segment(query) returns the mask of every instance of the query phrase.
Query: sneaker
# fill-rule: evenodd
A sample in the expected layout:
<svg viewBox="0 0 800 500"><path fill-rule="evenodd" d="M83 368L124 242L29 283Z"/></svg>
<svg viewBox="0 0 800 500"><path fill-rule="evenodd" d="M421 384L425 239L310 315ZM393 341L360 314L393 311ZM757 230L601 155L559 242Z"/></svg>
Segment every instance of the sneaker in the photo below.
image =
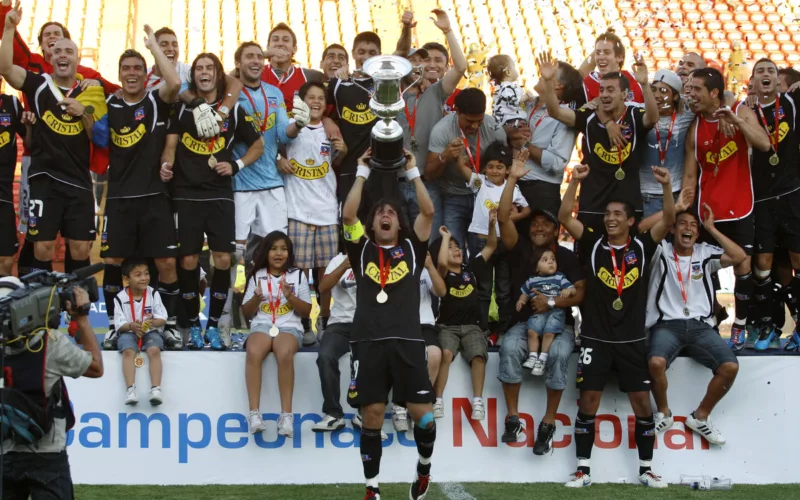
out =
<svg viewBox="0 0 800 500"><path fill-rule="evenodd" d="M530 354L523 364L522 367L526 369L533 369L533 368L535 364L537 360L538 362L538 356L534 354Z"/></svg>
<svg viewBox="0 0 800 500"><path fill-rule="evenodd" d="M746 330L747 334L745 348L752 349L754 348L755 343L758 339L759 334L759 330L753 323L748 323L746 326Z"/></svg>
<svg viewBox="0 0 800 500"><path fill-rule="evenodd" d="M710 443L718 445L723 445L727 442L722 434L714 425L709 414L706 420L700 420L695 417L695 413L693 412L686 418L685 425L705 438Z"/></svg>
<svg viewBox="0 0 800 500"><path fill-rule="evenodd" d="M591 486L592 483L590 474L586 474L580 471L577 471L572 478L566 484L565 482L565 487L572 488L578 488Z"/></svg>
<svg viewBox="0 0 800 500"><path fill-rule="evenodd" d="M183 347L183 343L181 335L179 331L172 327L166 327L164 331L164 338L165 348L168 350L181 350Z"/></svg>
<svg viewBox="0 0 800 500"><path fill-rule="evenodd" d="M277 423L278 427L278 434L288 437L293 437L294 418L292 413L281 413Z"/></svg>
<svg viewBox="0 0 800 500"><path fill-rule="evenodd" d="M409 494L409 498L412 500L420 500L424 499L428 491L430 485L431 479L430 475L422 475L417 472L416 476L414 481L410 487Z"/></svg>
<svg viewBox="0 0 800 500"><path fill-rule="evenodd" d="M117 350L117 344L118 336L116 330L111 327L106 334L102 343L103 350L113 351Z"/></svg>
<svg viewBox="0 0 800 500"><path fill-rule="evenodd" d="M662 412L657 412L654 414L655 430L657 434L669 429L674 425L674 419L671 411L668 417Z"/></svg>
<svg viewBox="0 0 800 500"><path fill-rule="evenodd" d="M362 419L360 414L356 413L351 420L351 422L354 428L360 431L362 428ZM382 441L388 440L388 435L381 429L381 437Z"/></svg>
<svg viewBox="0 0 800 500"><path fill-rule="evenodd" d="M376 492L370 488L368 487L367 487L365 496L363 500L380 500L380 493Z"/></svg>
<svg viewBox="0 0 800 500"><path fill-rule="evenodd" d="M316 337L312 329L310 327L308 330L304 331L303 336L303 346L308 347L314 345L317 341Z"/></svg>
<svg viewBox="0 0 800 500"><path fill-rule="evenodd" d="M163 402L162 392L160 387L152 387L150 391L150 396L149 400L152 406L160 406Z"/></svg>
<svg viewBox="0 0 800 500"><path fill-rule="evenodd" d="M407 432L409 427L408 424L407 409L401 406L394 405L392 409L392 416L391 418L393 426L396 432L401 433Z"/></svg>
<svg viewBox="0 0 800 500"><path fill-rule="evenodd" d="M200 326L192 326L190 329L190 339L188 345L190 349L197 350L203 349L205 344L203 338L202 331Z"/></svg>
<svg viewBox="0 0 800 500"><path fill-rule="evenodd" d="M484 405L483 399L477 399L473 400L472 407L472 413L471 418L472 420L481 421L485 419L485 415L486 413Z"/></svg>
<svg viewBox="0 0 800 500"><path fill-rule="evenodd" d="M647 471L639 476L639 481L641 484L651 488L655 488L662 489L667 487L668 483L659 476L655 475L652 471Z"/></svg>
<svg viewBox="0 0 800 500"><path fill-rule="evenodd" d="M263 421L259 410L254 410L250 412L248 419L249 426L249 430L250 434L254 434L262 432L266 430L267 426Z"/></svg>
<svg viewBox="0 0 800 500"><path fill-rule="evenodd" d="M315 323L316 335L316 341L321 342L322 337L324 333L324 326L323 317L320 315L318 315Z"/></svg>
<svg viewBox="0 0 800 500"><path fill-rule="evenodd" d="M216 327L211 327L206 330L206 337L210 345L211 349L219 351L225 349L225 347L221 340L219 333L219 329Z"/></svg>
<svg viewBox="0 0 800 500"><path fill-rule="evenodd" d="M539 359L536 359L533 367L531 371L531 374L535 376L541 376L544 374L545 368L545 362Z"/></svg>
<svg viewBox="0 0 800 500"><path fill-rule="evenodd" d="M439 419L444 418L445 414L443 400L439 398L437 398L433 405L433 413L435 419Z"/></svg>
<svg viewBox="0 0 800 500"><path fill-rule="evenodd" d="M338 417L333 416L329 414L325 414L321 421L317 423L312 426L312 432L330 432L339 430L345 427L345 423L344 418Z"/></svg>
<svg viewBox="0 0 800 500"><path fill-rule="evenodd" d="M125 404L130 406L136 405L139 401L138 395L136 390L135 385L126 389L126 393Z"/></svg>
<svg viewBox="0 0 800 500"><path fill-rule="evenodd" d="M497 332L493 332L488 335L487 339L489 347L490 346L498 346L499 344L499 335Z"/></svg>
<svg viewBox="0 0 800 500"><path fill-rule="evenodd" d="M770 325L762 325L759 331L759 335L754 345L754 350L759 351L764 351L768 349L775 336L775 332L774 328Z"/></svg>
<svg viewBox="0 0 800 500"><path fill-rule="evenodd" d="M781 349L781 342L780 337L781 339L782 332L780 329L776 328L774 331L775 333L772 338L769 345L768 349Z"/></svg>
<svg viewBox="0 0 800 500"><path fill-rule="evenodd" d="M553 441L556 428L554 424L540 422L538 429L535 443L533 449L533 454L540 456L544 455L551 450L551 445Z"/></svg>
<svg viewBox="0 0 800 500"><path fill-rule="evenodd" d="M505 424L505 429L500 441L505 443L522 442L526 441L525 430L525 423L517 417L518 418L513 419L510 417L506 417Z"/></svg>
<svg viewBox="0 0 800 500"><path fill-rule="evenodd" d="M737 353L743 350L745 346L746 342L746 329L742 327L734 324L731 328L731 336L729 342L729 346L733 351Z"/></svg>
<svg viewBox="0 0 800 500"><path fill-rule="evenodd" d="M800 351L800 334L795 330L784 347L784 350L788 352L795 352Z"/></svg>

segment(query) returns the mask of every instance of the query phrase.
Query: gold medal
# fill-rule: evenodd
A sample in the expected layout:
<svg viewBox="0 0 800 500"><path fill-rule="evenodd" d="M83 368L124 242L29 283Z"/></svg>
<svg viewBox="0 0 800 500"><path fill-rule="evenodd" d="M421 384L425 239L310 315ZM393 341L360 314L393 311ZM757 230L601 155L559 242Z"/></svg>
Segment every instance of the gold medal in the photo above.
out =
<svg viewBox="0 0 800 500"><path fill-rule="evenodd" d="M482 182L479 177L476 176L476 177L472 184L474 190L480 190L481 186L482 186Z"/></svg>
<svg viewBox="0 0 800 500"><path fill-rule="evenodd" d="M411 144L411 149L413 152L417 152L418 150L418 143L415 137L411 137L410 146Z"/></svg>
<svg viewBox="0 0 800 500"><path fill-rule="evenodd" d="M135 368L139 368L143 367L145 363L143 354L140 352L138 352L135 357L134 362Z"/></svg>
<svg viewBox="0 0 800 500"><path fill-rule="evenodd" d="M688 307L684 307L683 312L683 313L685 317L689 317L690 312L689 311Z"/></svg>
<svg viewBox="0 0 800 500"><path fill-rule="evenodd" d="M776 154L774 154L770 156L769 161L770 165L775 166L779 164L779 156Z"/></svg>
<svg viewBox="0 0 800 500"><path fill-rule="evenodd" d="M383 290L381 290L377 296L376 299L378 303L383 304L387 302L388 298L388 294Z"/></svg>
<svg viewBox="0 0 800 500"><path fill-rule="evenodd" d="M625 173L623 169L622 168L618 168L615 173L615 178L620 181L624 180L625 178Z"/></svg>
<svg viewBox="0 0 800 500"><path fill-rule="evenodd" d="M613 301L612 306L614 310L618 311L622 310L623 306L623 302L622 302L621 298L618 298Z"/></svg>
<svg viewBox="0 0 800 500"><path fill-rule="evenodd" d="M208 164L210 168L215 168L217 164L217 160L214 155L211 155L208 160Z"/></svg>
<svg viewBox="0 0 800 500"><path fill-rule="evenodd" d="M93 106L89 105L86 105L84 109L84 114L88 116L91 115L93 115L95 111L95 109Z"/></svg>
<svg viewBox="0 0 800 500"><path fill-rule="evenodd" d="M277 326L273 325L270 329L269 331L269 335L272 337L277 337L279 333L279 330Z"/></svg>

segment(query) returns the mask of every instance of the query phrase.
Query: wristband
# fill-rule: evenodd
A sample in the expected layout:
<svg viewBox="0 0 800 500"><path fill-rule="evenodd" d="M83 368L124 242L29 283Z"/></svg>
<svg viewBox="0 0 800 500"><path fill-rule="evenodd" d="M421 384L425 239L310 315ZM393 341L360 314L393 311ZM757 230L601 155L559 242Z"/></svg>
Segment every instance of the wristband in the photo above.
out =
<svg viewBox="0 0 800 500"><path fill-rule="evenodd" d="M414 167L414 168L407 170L405 173L406 178L407 182L411 182L420 177L421 177L420 171L419 171L418 167Z"/></svg>
<svg viewBox="0 0 800 500"><path fill-rule="evenodd" d="M241 170L245 168L246 166L243 161L242 159L237 159L235 162L235 163L238 167L239 170Z"/></svg>
<svg viewBox="0 0 800 500"><path fill-rule="evenodd" d="M358 165L357 170L356 177L361 177L365 179L366 181L369 177L371 172L370 168L362 165Z"/></svg>

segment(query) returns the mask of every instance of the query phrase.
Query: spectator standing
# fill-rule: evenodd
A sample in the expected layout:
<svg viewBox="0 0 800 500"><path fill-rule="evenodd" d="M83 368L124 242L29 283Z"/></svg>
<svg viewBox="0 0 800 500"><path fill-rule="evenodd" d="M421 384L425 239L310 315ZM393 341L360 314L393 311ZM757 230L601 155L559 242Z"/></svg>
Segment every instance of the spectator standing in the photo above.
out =
<svg viewBox="0 0 800 500"><path fill-rule="evenodd" d="M317 70L302 68L292 64L298 48L296 34L286 23L279 23L272 28L268 35L267 50L263 57L269 61L260 77L262 81L279 89L283 96L283 100L287 112L291 115L293 108L294 98L299 92L300 86L309 81L324 82L324 74Z"/></svg>

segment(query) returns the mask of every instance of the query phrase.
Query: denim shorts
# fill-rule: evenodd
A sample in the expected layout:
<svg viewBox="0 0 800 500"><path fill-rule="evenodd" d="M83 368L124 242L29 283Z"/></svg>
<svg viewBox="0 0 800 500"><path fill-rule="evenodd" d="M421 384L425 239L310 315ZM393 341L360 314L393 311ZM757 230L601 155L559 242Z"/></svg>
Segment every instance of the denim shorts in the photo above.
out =
<svg viewBox="0 0 800 500"><path fill-rule="evenodd" d="M297 339L299 346L303 346L303 331L296 328L285 327L279 329L279 334L291 334ZM264 323L252 323L249 334L257 333L261 333L269 335L269 331L272 325Z"/></svg>
<svg viewBox="0 0 800 500"><path fill-rule="evenodd" d="M499 352L500 364L498 378L501 382L512 384L521 383L523 379L523 369L522 364L528 358L527 327L526 323L517 323L505 333ZM567 375L570 359L575 343L575 336L572 327L565 327L562 335L556 335L551 345L546 365L547 375L545 384L548 389L557 390L565 390L567 383Z"/></svg>
<svg viewBox="0 0 800 500"><path fill-rule="evenodd" d="M534 314L527 320L527 330L535 332L541 336L543 334L553 334L558 335L564 330L565 314L563 309L553 309L542 313Z"/></svg>
<svg viewBox="0 0 800 500"><path fill-rule="evenodd" d="M150 347L158 347L160 351L164 349L164 340L161 332L156 330L146 333L142 338L142 351L146 351ZM124 332L119 335L118 340L118 347L119 353L129 349L138 352L138 336L131 332Z"/></svg>
<svg viewBox="0 0 800 500"><path fill-rule="evenodd" d="M693 319L688 320L673 320L656 323L650 330L650 337L648 353L648 358L659 357L666 359L669 366L683 349L693 359L715 372L719 366L725 363L738 363L737 358L725 341L720 336L708 323Z"/></svg>

